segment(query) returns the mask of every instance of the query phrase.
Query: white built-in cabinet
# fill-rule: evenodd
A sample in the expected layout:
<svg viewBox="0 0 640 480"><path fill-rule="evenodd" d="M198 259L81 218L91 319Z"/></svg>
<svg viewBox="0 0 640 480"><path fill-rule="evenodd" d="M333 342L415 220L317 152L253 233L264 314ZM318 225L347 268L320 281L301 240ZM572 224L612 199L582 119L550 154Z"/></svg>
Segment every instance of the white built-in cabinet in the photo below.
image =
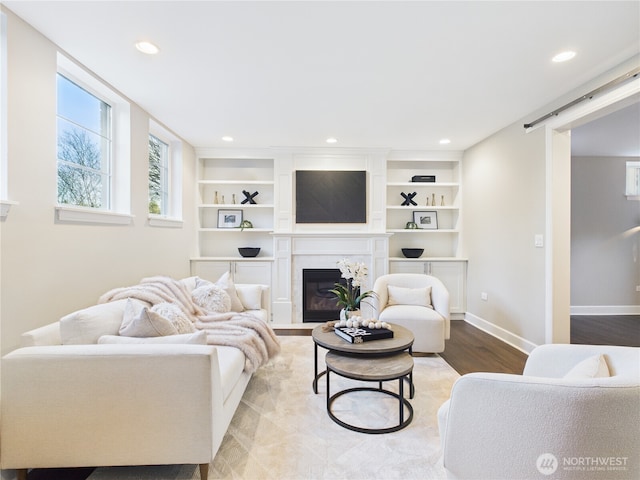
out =
<svg viewBox="0 0 640 480"><path fill-rule="evenodd" d="M191 273L201 278L208 279L215 281L228 271L231 275L235 283L246 283L271 285L271 269L272 263L271 259L221 259L213 260L199 258L201 259L193 259L191 263Z"/></svg>
<svg viewBox="0 0 640 480"><path fill-rule="evenodd" d="M457 316L464 314L466 307L466 259L459 257L461 225L461 161L459 153L445 152L419 153L393 152L387 160L386 177L386 224L387 232L392 234L389 241L389 273L424 273L438 277L449 290L452 315ZM403 248L424 248L424 254L419 259L407 259L402 252ZM418 220L423 217L437 221L437 228L428 228ZM412 181L413 176L426 176L435 177L435 181L425 182ZM413 200L417 205L402 205L405 199L403 193L407 196L414 193ZM418 226L417 230L406 228L408 222L415 222Z"/></svg>
<svg viewBox="0 0 640 480"><path fill-rule="evenodd" d="M261 157L253 158L238 154L222 157L209 155L204 151L197 157L197 195L198 255L191 259L191 274L214 280L229 270L236 283L258 283L271 284L271 264L273 259L274 191L274 159ZM249 220L254 228L226 227L219 219L226 214L240 214L243 220ZM238 247L261 247L258 257L242 257L238 251ZM242 191L252 194L259 192L254 198L255 204L241 202L246 198Z"/></svg>
<svg viewBox="0 0 640 480"><path fill-rule="evenodd" d="M424 257L456 257L458 252L461 195L460 184L460 157L442 152L435 156L393 156L387 160L386 207L386 231L393 234L390 241L389 252L391 257L403 257L401 248L424 248ZM417 221L419 229L406 229L407 222L412 222L417 218L426 217L433 221L437 219L437 228L429 228ZM418 175L435 176L435 182L413 182L412 178ZM417 205L402 206L404 200L403 193L408 196L415 193L413 200ZM416 214L416 212L430 212L427 214Z"/></svg>
<svg viewBox="0 0 640 480"><path fill-rule="evenodd" d="M327 232L316 228L308 231L295 224L294 176L300 157L294 151L223 149L198 149L197 154L197 252L191 259L191 273L214 281L228 270L236 283L262 283L276 286L278 301L286 306L295 304L292 267L292 253L281 250L295 239ZM457 152L390 151L367 157L369 185L374 195L369 195L369 230L372 236L383 234L387 257L376 271L393 273L410 272L431 274L441 279L450 291L452 317L463 315L465 311L467 261L460 254L461 216L461 154ZM226 228L218 222L223 211L234 211L253 224L253 229ZM415 221L414 212L431 212L425 215L437 220L437 228L406 229L407 222ZM237 247L261 247L260 255L254 258L242 258ZM424 248L424 254L418 259L404 258L401 248ZM363 153L349 152L345 157L355 163L352 169L362 168ZM314 154L319 169L326 164L321 161L325 153L330 160L336 153L322 150ZM403 195L414 194L416 205L402 206ZM255 195L256 204L241 203L244 198L243 190ZM411 181L415 175L435 176L435 182ZM365 230L360 226L352 233L360 237ZM339 229L340 238L348 237L350 232ZM283 318L292 317L296 321L293 313L284 312ZM327 225L328 231L336 227Z"/></svg>

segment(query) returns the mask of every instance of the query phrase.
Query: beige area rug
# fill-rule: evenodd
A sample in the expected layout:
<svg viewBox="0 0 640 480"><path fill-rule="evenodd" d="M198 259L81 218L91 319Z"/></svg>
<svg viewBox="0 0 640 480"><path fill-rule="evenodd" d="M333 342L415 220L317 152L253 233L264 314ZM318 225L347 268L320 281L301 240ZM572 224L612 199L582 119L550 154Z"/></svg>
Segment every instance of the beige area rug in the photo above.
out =
<svg viewBox="0 0 640 480"><path fill-rule="evenodd" d="M436 355L414 358L415 397L410 401L414 409L413 421L404 429L393 433L372 435L351 431L336 424L328 416L326 410L326 376L321 377L318 395L312 392L313 362L313 342L310 336L281 336L282 353L256 372L251 380L220 448L210 467L209 479L284 480L321 479L384 479L423 480L444 478L437 424L437 409L449 397L451 388L458 375L446 362ZM398 400L386 395L372 392L355 392L344 395L334 402L333 411L341 419L368 428L391 427L398 418ZM199 471L196 465L176 465L172 466L98 468L88 480L199 480ZM331 374L331 394L359 383ZM385 388L397 391L398 381L385 383ZM326 351L320 348L319 355L321 366Z"/></svg>

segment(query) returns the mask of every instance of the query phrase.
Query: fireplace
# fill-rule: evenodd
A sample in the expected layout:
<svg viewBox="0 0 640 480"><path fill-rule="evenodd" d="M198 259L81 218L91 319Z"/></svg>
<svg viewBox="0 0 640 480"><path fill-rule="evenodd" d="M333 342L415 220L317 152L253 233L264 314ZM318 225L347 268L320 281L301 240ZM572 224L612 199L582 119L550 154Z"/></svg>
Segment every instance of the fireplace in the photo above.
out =
<svg viewBox="0 0 640 480"><path fill-rule="evenodd" d="M303 303L302 314L303 322L315 322L338 319L341 308L336 305L337 297L329 291L334 288L336 283L341 283L346 284L346 280L342 278L339 269L302 269L303 293Z"/></svg>

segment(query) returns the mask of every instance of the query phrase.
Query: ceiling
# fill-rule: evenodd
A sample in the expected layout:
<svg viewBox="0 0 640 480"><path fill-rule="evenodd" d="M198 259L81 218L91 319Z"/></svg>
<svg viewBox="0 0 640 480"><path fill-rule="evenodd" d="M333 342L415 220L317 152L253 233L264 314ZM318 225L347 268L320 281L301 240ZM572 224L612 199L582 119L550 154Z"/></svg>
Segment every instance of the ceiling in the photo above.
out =
<svg viewBox="0 0 640 480"><path fill-rule="evenodd" d="M331 135L339 140L334 146L464 150L498 130L534 112L640 52L640 1L500 2L420 1L331 2L103 1L3 1L4 5L195 147L230 146L220 139L226 135L234 137L233 146L326 146L325 139ZM160 47L160 54L148 57L134 49L135 41L150 40ZM554 64L550 57L568 48L578 52L572 61ZM452 139L448 146L438 144L441 138Z"/></svg>

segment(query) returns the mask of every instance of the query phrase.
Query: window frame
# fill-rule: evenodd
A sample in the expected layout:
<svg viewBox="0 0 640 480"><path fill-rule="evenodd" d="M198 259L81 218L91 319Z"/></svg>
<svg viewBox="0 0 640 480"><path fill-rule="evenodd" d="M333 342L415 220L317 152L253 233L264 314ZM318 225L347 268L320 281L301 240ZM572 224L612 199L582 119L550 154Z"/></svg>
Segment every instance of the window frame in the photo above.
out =
<svg viewBox="0 0 640 480"><path fill-rule="evenodd" d="M625 194L628 200L640 200L640 161L626 161L625 166ZM635 187L631 188L629 186L635 183Z"/></svg>
<svg viewBox="0 0 640 480"><path fill-rule="evenodd" d="M0 12L0 220L6 220L13 205L18 205L18 202L9 200L8 181L8 146L7 113L8 109L7 104L8 97L7 90L7 17L4 12Z"/></svg>
<svg viewBox="0 0 640 480"><path fill-rule="evenodd" d="M182 140L165 127L153 119L149 119L149 135L152 135L164 143L168 145L167 166L167 177L166 182L167 193L166 210L161 214L154 214L149 212L147 207L149 225L155 227L181 228L183 226L182 207ZM147 187L148 185L148 175L147 177Z"/></svg>
<svg viewBox="0 0 640 480"><path fill-rule="evenodd" d="M56 114L57 121L61 120L69 124L74 124L77 128L86 133L99 137L101 142L101 146L104 147L103 141L107 141L106 156L101 147L101 160L99 169L82 166L73 167L84 169L101 178L102 189L101 192L101 207L91 207L79 205L71 203L59 203L60 206L65 206L85 208L89 208L102 211L110 211L112 203L114 187L113 172L114 157L113 154L113 123L112 114L113 108L108 100L84 87L75 82L73 78L69 78L63 72L57 71L57 78L62 77L64 81L68 82L108 107L108 117L105 122L105 131L95 131L88 126L77 123L73 119L62 116L58 110ZM61 160L58 155L57 161L59 166ZM66 165L74 162L63 161ZM58 140L60 132L58 131Z"/></svg>
<svg viewBox="0 0 640 480"><path fill-rule="evenodd" d="M96 208L62 204L57 204L57 185L56 188L56 220L59 222L111 224L126 225L132 223L134 217L131 213L131 134L130 103L104 82L68 57L58 52L57 57L57 72L99 99L111 105L111 169L110 203L108 208Z"/></svg>

